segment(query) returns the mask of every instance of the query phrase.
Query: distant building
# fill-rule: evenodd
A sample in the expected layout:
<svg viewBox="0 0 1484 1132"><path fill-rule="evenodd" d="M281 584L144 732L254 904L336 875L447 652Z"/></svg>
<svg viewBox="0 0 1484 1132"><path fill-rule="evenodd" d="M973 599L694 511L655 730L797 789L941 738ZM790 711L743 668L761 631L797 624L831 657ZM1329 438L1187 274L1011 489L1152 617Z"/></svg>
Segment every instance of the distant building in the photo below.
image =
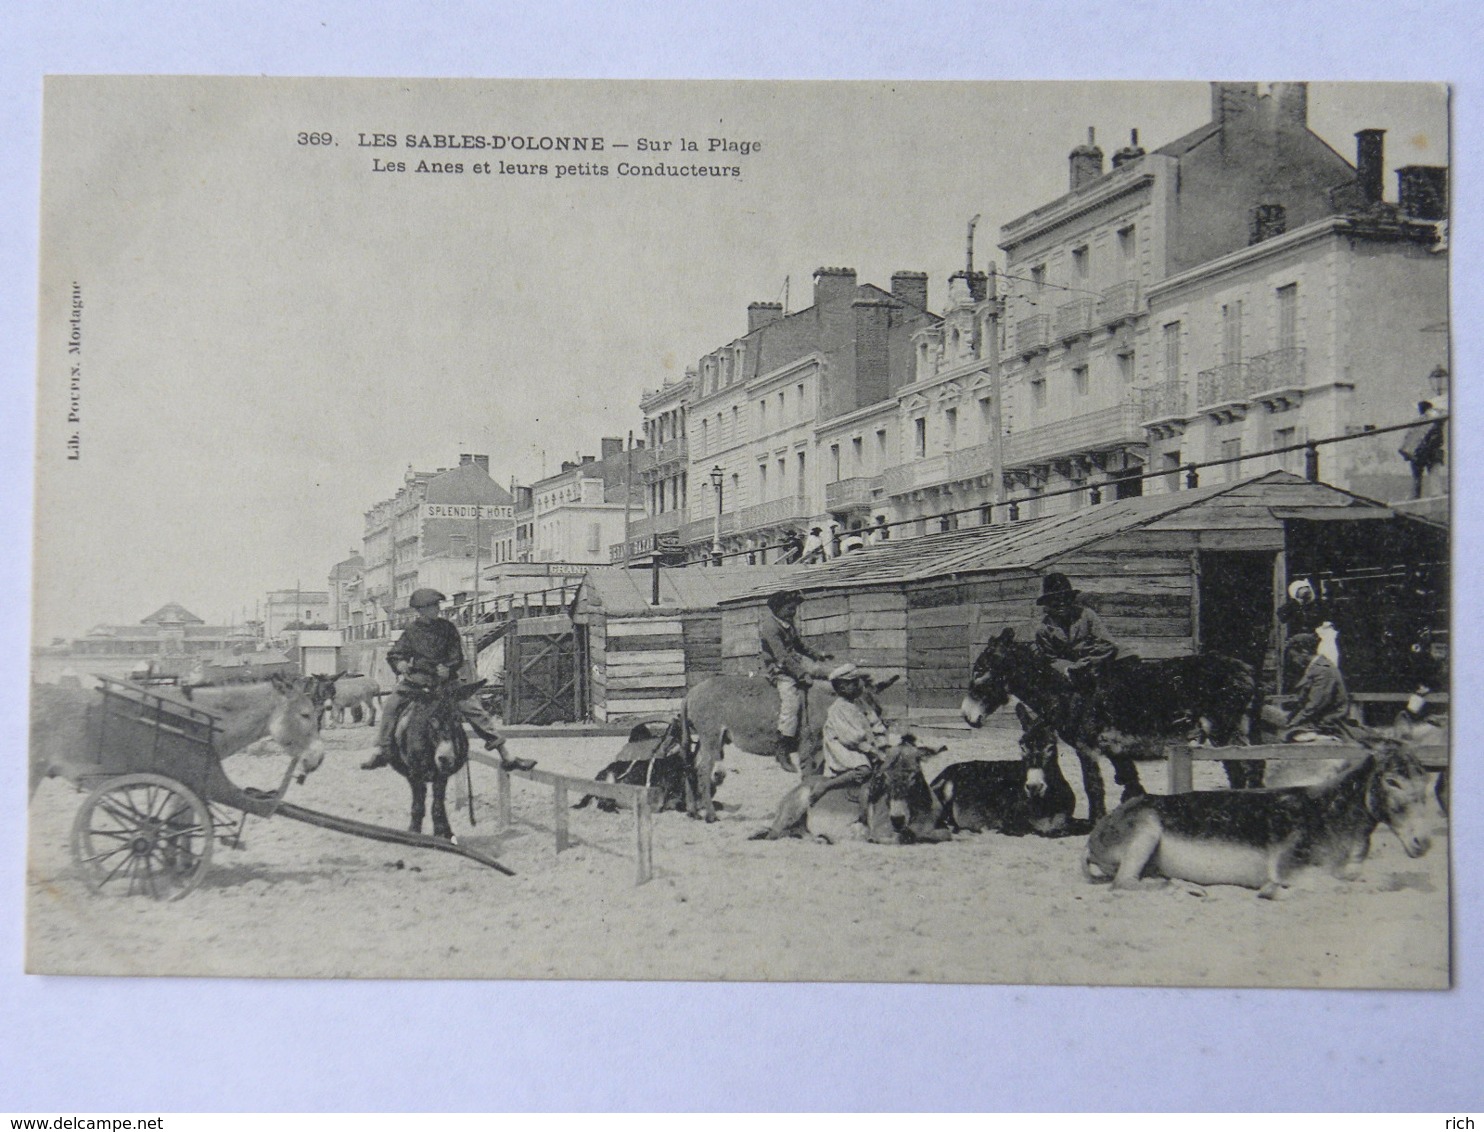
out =
<svg viewBox="0 0 1484 1132"><path fill-rule="evenodd" d="M331 615L330 597L327 591L290 588L267 592L264 610L264 632L269 641L283 638L287 632L310 627L321 628L328 626Z"/></svg>
<svg viewBox="0 0 1484 1132"><path fill-rule="evenodd" d="M53 679L62 672L78 675L93 672L122 677L147 670L154 675L179 675L198 659L224 654L250 653L261 643L258 627L251 623L236 625L210 625L178 603L170 602L134 625L97 625L80 638L56 641L37 651L37 662L33 670L39 679Z"/></svg>
<svg viewBox="0 0 1484 1132"><path fill-rule="evenodd" d="M490 478L488 455L463 454L457 467L421 473L409 468L398 493L367 510L363 543L364 593L368 620L388 618L403 611L413 590L430 585L448 594L472 589L476 557L482 565L496 559L496 551L513 555L515 546L515 509L511 494Z"/></svg>
<svg viewBox="0 0 1484 1132"><path fill-rule="evenodd" d="M632 521L644 517L644 491L639 472L639 449L630 456L621 437L602 438L599 457L586 456L577 461L564 461L559 472L532 485L530 518L532 547L530 562L609 563L611 546L624 540L626 513Z"/></svg>
<svg viewBox="0 0 1484 1132"><path fill-rule="evenodd" d="M787 531L828 522L825 484L832 469L821 469L820 425L884 402L913 379L913 335L940 320L927 310L927 277L915 271L894 274L890 291L858 282L855 269L822 267L814 273L813 305L801 311L785 312L779 303L750 304L747 333L701 358L684 394L687 461L680 542L695 560L710 552L719 517L723 550L738 551L778 543ZM659 411L669 411L669 405L645 400Z"/></svg>
<svg viewBox="0 0 1484 1132"><path fill-rule="evenodd" d="M327 590L330 609L330 627L342 628L363 623L365 619L364 602L364 560L360 553L352 551L349 557L336 564L329 572Z"/></svg>

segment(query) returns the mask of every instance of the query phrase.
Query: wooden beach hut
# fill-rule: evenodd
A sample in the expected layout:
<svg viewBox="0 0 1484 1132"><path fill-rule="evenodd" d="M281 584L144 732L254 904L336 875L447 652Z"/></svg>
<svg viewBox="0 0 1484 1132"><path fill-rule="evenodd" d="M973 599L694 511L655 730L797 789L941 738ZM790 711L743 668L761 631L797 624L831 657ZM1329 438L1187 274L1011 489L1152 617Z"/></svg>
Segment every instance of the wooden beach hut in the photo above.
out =
<svg viewBox="0 0 1484 1132"><path fill-rule="evenodd" d="M1275 661L1279 637L1275 614L1292 576L1313 577L1337 612L1346 677L1354 689L1406 690L1411 639L1426 624L1446 626L1448 534L1446 528L1335 488L1280 471L1239 481L1100 504L1047 518L977 527L881 545L801 572L790 583L806 594L799 625L807 641L878 673L903 677L886 699L893 714L925 724L954 724L973 658L991 635L1010 625L1023 635L1035 620L1042 579L1051 570L1064 573L1127 649L1149 658L1213 650L1263 664L1269 685L1280 679ZM767 614L760 589L722 602L724 665L728 671L749 672L757 667L758 624Z"/></svg>
<svg viewBox="0 0 1484 1132"><path fill-rule="evenodd" d="M648 570L594 570L586 576L574 604L572 618L585 642L588 711L593 719L608 722L678 712L688 688L722 671L722 620L719 603L746 591L766 592L791 583L803 568L791 566L739 566L673 568L660 572L660 602L653 605L652 577Z"/></svg>

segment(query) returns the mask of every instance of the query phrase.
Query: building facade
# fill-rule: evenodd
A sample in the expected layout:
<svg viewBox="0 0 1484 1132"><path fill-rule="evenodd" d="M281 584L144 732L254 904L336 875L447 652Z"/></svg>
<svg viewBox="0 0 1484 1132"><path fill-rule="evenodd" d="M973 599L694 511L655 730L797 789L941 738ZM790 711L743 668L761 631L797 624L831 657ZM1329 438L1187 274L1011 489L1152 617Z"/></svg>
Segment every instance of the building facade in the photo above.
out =
<svg viewBox="0 0 1484 1132"><path fill-rule="evenodd" d="M425 585L449 594L473 589L475 562L490 563L498 546L514 547L515 507L511 494L490 478L488 455L462 454L458 466L430 472L407 471L401 490L367 511L363 544L364 586L367 620L387 619L404 610L412 591Z"/></svg>
<svg viewBox="0 0 1484 1132"><path fill-rule="evenodd" d="M748 305L748 333L703 357L695 368L686 404L685 522L679 529L680 541L691 559L704 559L718 540L724 554L776 545L787 535L829 522L826 489L835 468L821 466L821 423L849 417L890 400L912 378L914 333L939 321L927 308L927 276L917 272L896 272L890 291L859 282L850 268L822 268L815 272L812 305L788 314L777 302Z"/></svg>
<svg viewBox="0 0 1484 1132"><path fill-rule="evenodd" d="M327 591L329 599L331 628L342 628L363 623L365 619L364 596L364 558L353 550L347 558L335 564L330 570L327 581Z"/></svg>
<svg viewBox="0 0 1484 1132"><path fill-rule="evenodd" d="M1242 251L1267 232L1297 229L1343 213L1355 193L1356 169L1308 127L1306 84L1214 83L1211 121L1151 153L1139 148L1136 130L1106 171L1093 133L1069 155L1069 193L1002 226L1000 246L1006 254L1004 473L1013 495L1025 499L1028 515L1041 513L1040 494L1070 492L1045 501L1044 511L1062 511L1099 498L1138 494L1147 456L1143 390L1159 385L1189 345L1188 328L1153 321L1149 300L1165 282Z"/></svg>
<svg viewBox="0 0 1484 1132"><path fill-rule="evenodd" d="M307 627L323 628L328 626L331 615L329 592L297 588L268 591L264 605L264 633L268 640L281 640L288 632Z"/></svg>
<svg viewBox="0 0 1484 1132"><path fill-rule="evenodd" d="M627 449L623 438L602 438L600 456L584 456L580 460L563 462L561 471L531 486L530 524L532 544L528 561L605 564L611 560L610 547L625 540L625 524L644 518L644 486L641 480L642 448Z"/></svg>

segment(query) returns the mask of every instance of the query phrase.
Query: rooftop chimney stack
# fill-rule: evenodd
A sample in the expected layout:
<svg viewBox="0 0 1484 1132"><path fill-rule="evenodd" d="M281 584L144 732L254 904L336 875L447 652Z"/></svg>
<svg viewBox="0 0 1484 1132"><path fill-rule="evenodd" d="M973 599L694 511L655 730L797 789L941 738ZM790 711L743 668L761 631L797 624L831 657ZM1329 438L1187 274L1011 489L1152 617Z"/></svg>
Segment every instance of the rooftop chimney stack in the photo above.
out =
<svg viewBox="0 0 1484 1132"><path fill-rule="evenodd" d="M465 453L460 455L460 467L471 464L481 467L487 474L489 470L489 456L485 454L471 454Z"/></svg>
<svg viewBox="0 0 1484 1132"><path fill-rule="evenodd" d="M783 317L782 303L776 302L753 302L748 305L747 312L747 326L750 333Z"/></svg>
<svg viewBox="0 0 1484 1132"><path fill-rule="evenodd" d="M1410 165L1397 169L1398 197L1402 213L1410 218L1427 221L1439 221L1447 219L1447 166Z"/></svg>
<svg viewBox="0 0 1484 1132"><path fill-rule="evenodd" d="M625 447L625 440L621 437L605 437L600 440L601 459L605 461L622 455Z"/></svg>
<svg viewBox="0 0 1484 1132"><path fill-rule="evenodd" d="M1130 134L1130 144L1116 151L1112 158L1112 166L1116 169L1130 162L1135 161L1145 156L1145 150L1139 146L1138 129L1131 129Z"/></svg>
<svg viewBox="0 0 1484 1132"><path fill-rule="evenodd" d="M1301 82L1272 83L1271 90L1277 116L1281 120L1300 126L1307 126L1307 83Z"/></svg>
<svg viewBox="0 0 1484 1132"><path fill-rule="evenodd" d="M855 269L838 267L820 267L814 273L813 279L814 289L814 303L815 307L834 306L849 306L854 302L857 283L857 274Z"/></svg>
<svg viewBox="0 0 1484 1132"><path fill-rule="evenodd" d="M891 276L891 292L893 296L910 306L923 310L927 310L928 296L928 276L925 272L905 271L898 271Z"/></svg>
<svg viewBox="0 0 1484 1132"><path fill-rule="evenodd" d="M1087 144L1075 147L1070 154L1070 189L1074 192L1101 177L1103 173L1103 151L1096 146L1094 128L1089 126Z"/></svg>
<svg viewBox="0 0 1484 1132"><path fill-rule="evenodd" d="M1364 208L1380 203L1383 197L1384 155L1384 129L1364 129L1355 134L1357 145L1356 182Z"/></svg>

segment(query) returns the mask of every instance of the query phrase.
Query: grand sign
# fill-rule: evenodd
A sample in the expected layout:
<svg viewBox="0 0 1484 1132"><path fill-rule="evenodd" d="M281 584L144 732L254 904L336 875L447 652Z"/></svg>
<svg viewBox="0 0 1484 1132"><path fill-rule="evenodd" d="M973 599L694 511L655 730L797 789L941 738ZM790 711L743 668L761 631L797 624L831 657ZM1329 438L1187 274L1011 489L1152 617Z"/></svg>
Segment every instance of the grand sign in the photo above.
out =
<svg viewBox="0 0 1484 1132"><path fill-rule="evenodd" d="M512 505L466 505L423 503L420 509L421 519L450 519L473 520L477 518L484 521L501 520L514 520L514 509Z"/></svg>

